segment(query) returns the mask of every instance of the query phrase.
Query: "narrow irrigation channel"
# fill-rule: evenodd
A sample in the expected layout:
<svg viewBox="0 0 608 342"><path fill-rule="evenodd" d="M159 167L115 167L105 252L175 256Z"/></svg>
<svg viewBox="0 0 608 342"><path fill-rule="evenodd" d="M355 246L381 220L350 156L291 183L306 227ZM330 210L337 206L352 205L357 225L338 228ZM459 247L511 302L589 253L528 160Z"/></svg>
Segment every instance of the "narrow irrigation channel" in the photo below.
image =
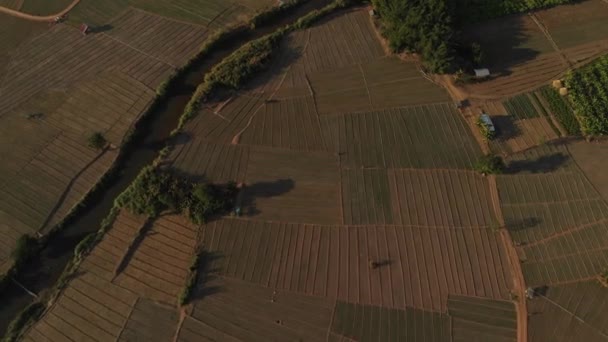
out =
<svg viewBox="0 0 608 342"><path fill-rule="evenodd" d="M199 84L203 82L204 77L214 66L243 45L294 22L300 17L315 9L319 9L328 4L331 0L308 0L297 6L288 10L269 22L254 29L239 31L228 40L216 45L212 51L199 60L195 60L182 74L172 81L165 96L153 106L148 114L137 124L133 137L124 148L113 170L100 187L91 194L84 205L64 224L63 228L49 236L44 247L39 256L21 269L19 273L0 294L0 336L4 335L10 322L26 307L35 300L35 296L52 289L60 277L64 269L73 256L75 246L90 233L95 232L100 228L102 220L108 215L113 206L115 198L127 188L139 173L142 168L153 163L159 152L169 142L172 130L176 128L186 106Z"/></svg>

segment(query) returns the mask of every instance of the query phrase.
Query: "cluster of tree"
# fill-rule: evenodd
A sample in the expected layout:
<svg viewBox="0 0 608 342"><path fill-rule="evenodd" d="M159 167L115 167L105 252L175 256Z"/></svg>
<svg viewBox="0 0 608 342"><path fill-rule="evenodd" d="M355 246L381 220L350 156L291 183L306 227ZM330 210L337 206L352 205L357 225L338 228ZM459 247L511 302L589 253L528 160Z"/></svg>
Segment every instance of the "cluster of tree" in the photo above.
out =
<svg viewBox="0 0 608 342"><path fill-rule="evenodd" d="M372 0L375 9L381 18L382 32L394 52L408 51L417 53L421 56L427 70L436 73L446 73L473 67L479 67L483 61L483 52L478 44L463 44L460 40L460 28L469 23L506 15L573 2L578 0Z"/></svg>
<svg viewBox="0 0 608 342"><path fill-rule="evenodd" d="M382 32L388 40L391 49L395 52L410 51L420 54L428 70L437 73L444 73L453 71L455 66L454 61L454 49L455 29L453 25L451 10L447 0L373 0L374 7L382 19Z"/></svg>
<svg viewBox="0 0 608 342"><path fill-rule="evenodd" d="M237 189L233 183L223 187L202 182L193 182L168 171L150 167L145 167L128 189L119 196L116 201L117 206L124 208L135 214L153 217L157 216L163 211L168 210L180 213L189 217L194 224L202 224L209 218L227 211L233 207Z"/></svg>

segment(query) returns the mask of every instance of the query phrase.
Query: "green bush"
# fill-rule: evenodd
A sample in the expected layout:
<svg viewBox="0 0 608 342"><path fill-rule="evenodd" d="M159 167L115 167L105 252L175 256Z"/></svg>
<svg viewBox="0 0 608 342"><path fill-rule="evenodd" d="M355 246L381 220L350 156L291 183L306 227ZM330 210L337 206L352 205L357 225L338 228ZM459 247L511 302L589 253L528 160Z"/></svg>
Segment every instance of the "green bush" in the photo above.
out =
<svg viewBox="0 0 608 342"><path fill-rule="evenodd" d="M149 166L143 169L131 185L116 199L116 206L124 208L137 215L145 215L149 217L155 217L165 210L170 210L185 214L196 224L202 224L210 217L230 209L233 202L233 198L236 194L236 188L232 185L222 188L211 184L201 183L195 183L177 176L170 172L161 170Z"/></svg>
<svg viewBox="0 0 608 342"><path fill-rule="evenodd" d="M482 157L474 164L474 169L480 173L485 175L490 174L500 174L504 171L505 167L504 163L501 157L494 155L490 154Z"/></svg>
<svg viewBox="0 0 608 342"><path fill-rule="evenodd" d="M92 148L100 150L104 148L106 146L107 142L106 138L105 138L101 132L94 132L88 139L88 146Z"/></svg>
<svg viewBox="0 0 608 342"><path fill-rule="evenodd" d="M191 296L193 291L196 284L196 281L198 277L198 269L200 264L201 256L202 255L198 254L193 257L189 270L187 281L178 299L179 304L183 306L189 302Z"/></svg>

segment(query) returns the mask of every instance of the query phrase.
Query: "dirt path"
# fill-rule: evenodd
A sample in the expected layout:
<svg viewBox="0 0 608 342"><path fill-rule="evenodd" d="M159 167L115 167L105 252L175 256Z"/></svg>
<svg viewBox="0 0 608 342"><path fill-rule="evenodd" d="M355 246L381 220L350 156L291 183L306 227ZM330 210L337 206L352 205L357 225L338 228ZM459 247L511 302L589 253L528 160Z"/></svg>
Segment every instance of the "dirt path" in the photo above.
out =
<svg viewBox="0 0 608 342"><path fill-rule="evenodd" d="M507 253L508 262L513 280L513 291L516 295L515 301L517 316L517 342L527 342L528 328L528 315L525 291L525 284L523 274L516 249L507 229L505 227L505 221L500 206L498 190L496 180L496 176L492 175L488 178L492 203L497 219L501 228L500 231L501 239Z"/></svg>
<svg viewBox="0 0 608 342"><path fill-rule="evenodd" d="M81 0L74 0L70 5L60 12L52 15L44 16L38 16L25 13L16 10L10 9L6 7L0 6L0 13L2 13L23 19L32 21L41 22L46 22L53 21L56 17L60 17L66 14L76 6Z"/></svg>

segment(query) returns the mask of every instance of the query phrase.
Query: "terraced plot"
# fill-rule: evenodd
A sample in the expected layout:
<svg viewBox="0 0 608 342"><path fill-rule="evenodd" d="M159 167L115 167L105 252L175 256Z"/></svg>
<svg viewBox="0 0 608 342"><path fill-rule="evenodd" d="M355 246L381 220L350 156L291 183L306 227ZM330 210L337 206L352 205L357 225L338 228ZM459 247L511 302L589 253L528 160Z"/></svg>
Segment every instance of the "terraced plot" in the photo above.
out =
<svg viewBox="0 0 608 342"><path fill-rule="evenodd" d="M493 300L473 297L455 296L450 296L448 300L448 313L452 320L451 325L451 329L452 341L456 342L477 341L497 341L505 342L509 341L513 342L517 340L517 325L515 307L512 302Z"/></svg>
<svg viewBox="0 0 608 342"><path fill-rule="evenodd" d="M226 219L204 227L203 243L214 259L208 267L221 275L236 278L274 288L334 298L350 302L398 308L413 307L437 311L445 311L448 293L482 296L498 299L507 299L511 280L502 245L496 234L480 229L438 229L383 226L335 227L259 222L255 221ZM379 267L373 268L372 262L378 263Z"/></svg>
<svg viewBox="0 0 608 342"><path fill-rule="evenodd" d="M323 153L311 152L307 153L265 148L257 148L251 150L247 167L245 189L241 205L244 216L280 222L298 222L316 224L336 224L341 223L340 205L340 184L337 157Z"/></svg>
<svg viewBox="0 0 608 342"><path fill-rule="evenodd" d="M450 334L450 320L449 315L409 308L404 310L390 309L379 307L338 302L335 309L334 318L332 322L332 330L335 334L347 337L357 341L451 341Z"/></svg>
<svg viewBox="0 0 608 342"><path fill-rule="evenodd" d="M168 341L172 340L176 330L179 319L179 314L175 308L162 306L148 299L140 298L134 306L130 316L120 335L118 341L139 341L143 340L150 341Z"/></svg>
<svg viewBox="0 0 608 342"><path fill-rule="evenodd" d="M595 281L590 281L573 284L551 287L543 294L529 301L530 325L528 336L529 341L546 341L550 340L561 341L575 340L580 341L603 341L608 339L608 335L606 318L603 313L605 310L607 290Z"/></svg>
<svg viewBox="0 0 608 342"><path fill-rule="evenodd" d="M269 340L282 341L320 341L325 340L330 325L334 303L326 299L281 291L219 277L204 283L201 290L207 294L201 299L196 301L191 315L186 318L180 329L178 339L180 341L220 340L231 341L265 341Z"/></svg>
<svg viewBox="0 0 608 342"><path fill-rule="evenodd" d="M186 282L189 267L195 251L197 238L196 228L187 222L185 218L174 216L163 216L152 223L152 227L144 227L138 239L132 244L122 260L114 282L144 297L170 305L174 305Z"/></svg>
<svg viewBox="0 0 608 342"><path fill-rule="evenodd" d="M325 139L340 156L342 167L349 167L433 168L471 168L481 153L480 149L459 113L450 104L436 104L424 106L408 107L383 111L320 117Z"/></svg>

